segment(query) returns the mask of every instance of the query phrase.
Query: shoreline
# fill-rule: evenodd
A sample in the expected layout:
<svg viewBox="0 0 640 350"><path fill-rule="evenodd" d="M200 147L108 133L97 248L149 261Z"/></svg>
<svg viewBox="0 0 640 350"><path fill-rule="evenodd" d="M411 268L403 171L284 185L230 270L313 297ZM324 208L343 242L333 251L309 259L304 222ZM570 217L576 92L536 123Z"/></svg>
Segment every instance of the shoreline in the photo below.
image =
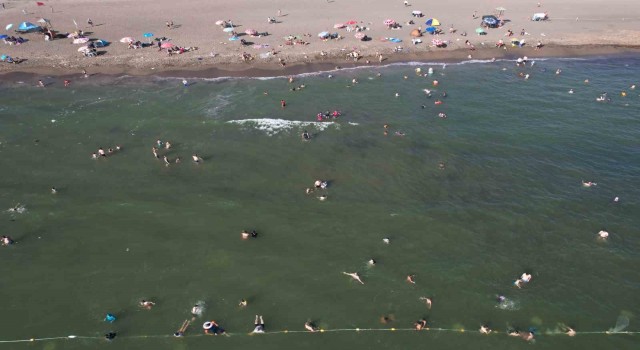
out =
<svg viewBox="0 0 640 350"><path fill-rule="evenodd" d="M284 68L272 62L260 61L254 63L208 62L203 60L172 62L179 64L164 65L159 67L110 64L97 65L86 67L53 67L49 64L17 65L11 70L0 70L0 80L9 81L29 77L71 78L79 76L82 69L87 69L90 75L147 77L154 76L165 78L238 78L242 77L255 78L290 76L339 70L347 68L385 66L412 62L453 64L473 60L507 60L525 56L531 59L560 58L586 58L602 56L640 55L640 46L632 45L549 45L538 51L531 47L503 50L495 48L482 47L472 51L462 48L394 53L389 55L381 62L374 61L375 57L365 56L356 62L332 55L327 58L295 59Z"/></svg>

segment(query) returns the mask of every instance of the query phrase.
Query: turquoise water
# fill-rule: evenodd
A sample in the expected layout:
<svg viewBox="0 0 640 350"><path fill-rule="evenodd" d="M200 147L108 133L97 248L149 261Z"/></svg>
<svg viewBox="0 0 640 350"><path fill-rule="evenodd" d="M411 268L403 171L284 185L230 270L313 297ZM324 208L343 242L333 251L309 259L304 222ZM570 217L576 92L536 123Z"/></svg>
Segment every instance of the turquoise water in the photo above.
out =
<svg viewBox="0 0 640 350"><path fill-rule="evenodd" d="M192 85L184 89L179 79L94 77L74 80L68 89L52 77L46 89L33 87L38 78L0 82L1 231L18 242L0 250L2 340L78 335L95 338L0 344L7 349L202 349L214 346L236 349L328 348L403 349L412 347L517 349L532 346L520 339L499 335L437 331L295 333L249 336L255 314L264 315L268 331L301 330L309 318L323 329L411 328L423 316L433 328L477 330L484 322L502 333L509 327L536 330L535 346L544 349L636 349L638 336L591 334L613 328L620 314L631 322L627 331L638 331L640 219L639 90L629 90L640 75L639 58L622 57L539 61L521 69L511 62L434 65L434 76L418 77L414 65L348 70L299 76L292 85L285 78L190 80ZM196 302L206 302L205 313L190 326L184 339L171 338ZM230 337L200 337L203 321L214 319L230 332ZM173 148L159 153L184 162L167 166L150 152L157 139L171 141ZM317 112L339 109L344 114L331 123L314 123ZM119 144L123 149L106 158L92 161L90 153ZM306 196L303 191L317 179L329 180L329 189ZM533 281L520 290L511 284L524 270L533 274ZM552 334L563 322L580 332L575 338ZM142 310L136 305L141 298L157 302L153 310ZM241 230L258 230L258 239L240 240ZM366 285L355 282L341 272L359 272ZM502 307L494 300L499 293L509 298L508 307ZM107 311L119 317L113 325L102 322ZM109 330L119 334L111 344L101 338ZM434 299L431 311L418 299L424 295ZM610 104L594 101L605 90L611 98ZM301 142L300 134L306 128L312 135L311 142ZM596 239L602 228L611 233L607 242ZM190 161L193 152L205 159L199 166ZM22 213L4 211L19 204L27 209ZM381 315L394 315L390 324L380 324ZM581 187L581 180L598 182L594 188ZM244 297L250 304L242 310L237 304ZM531 74L529 81L517 76L520 71ZM434 89L432 98L425 97L424 88ZM415 286L404 280L415 273ZM366 265L371 257L378 262L373 268ZM271 119L257 124L246 119ZM302 83L302 91L289 91Z"/></svg>

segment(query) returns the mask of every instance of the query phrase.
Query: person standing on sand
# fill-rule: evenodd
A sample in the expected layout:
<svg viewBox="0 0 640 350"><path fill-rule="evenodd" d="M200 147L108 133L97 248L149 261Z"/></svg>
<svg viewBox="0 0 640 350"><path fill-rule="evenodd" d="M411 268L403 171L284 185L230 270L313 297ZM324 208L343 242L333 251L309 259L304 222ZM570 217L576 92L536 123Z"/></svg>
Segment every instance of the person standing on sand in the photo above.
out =
<svg viewBox="0 0 640 350"><path fill-rule="evenodd" d="M87 24L91 27L95 26L94 25L91 19L90 18L87 20Z"/></svg>

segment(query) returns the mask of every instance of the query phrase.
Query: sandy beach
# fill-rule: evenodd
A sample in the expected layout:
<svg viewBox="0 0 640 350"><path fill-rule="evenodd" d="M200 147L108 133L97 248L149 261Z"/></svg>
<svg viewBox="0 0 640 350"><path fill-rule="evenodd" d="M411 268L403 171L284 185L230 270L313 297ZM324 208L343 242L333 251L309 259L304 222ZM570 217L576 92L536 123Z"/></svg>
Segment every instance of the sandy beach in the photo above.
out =
<svg viewBox="0 0 640 350"><path fill-rule="evenodd" d="M49 20L53 29L64 34L82 29L88 38L107 40L110 45L98 49L98 57L84 57L69 38L45 41L42 33L20 34L28 41L19 45L2 44L0 54L23 60L20 64L0 63L0 73L25 72L60 75L75 74L84 69L97 73L144 75L188 71L190 76L251 75L278 75L359 65L380 64L401 61L441 61L501 58L597 55L626 52L637 53L640 45L640 2L615 0L605 4L592 0L525 1L502 0L439 2L411 1L407 7L402 1L330 0L303 1L281 0L266 2L251 0L238 0L231 3L196 0L178 3L162 0L124 1L55 0L38 7L35 1L8 1L0 12L2 28L13 23L11 30L1 32L11 36L22 21L35 23L42 18ZM499 7L504 8L501 18L506 22L501 28L486 29L486 35L476 35L482 15L500 15ZM411 30L428 28L424 22L431 18L439 19L441 34L420 36L421 43L412 43ZM168 43L197 50L169 56L166 50L158 51L156 37L165 37ZM119 40L125 36L154 45L133 50ZM220 20L230 21L238 37L237 41L230 41L231 34L215 23ZM359 27L370 40L364 41L355 38L356 32L334 26L349 23L351 28ZM322 40L317 34L324 31L339 34L340 39ZM535 22L530 20L533 13L547 13L550 20ZM388 19L396 21L401 27L390 30L384 23ZM432 46L432 38L447 43L446 49ZM261 37L244 34L249 29L269 34ZM511 46L511 39L525 40L524 47ZM355 51L361 56L357 61L346 56ZM247 63L242 60L243 52L253 57ZM494 45L501 39L507 44L501 49ZM412 11L422 11L423 17L412 16ZM292 46L286 43L288 35L294 37ZM152 33L154 37L144 38L143 33ZM398 38L401 42L390 42L389 38ZM544 46L538 50L533 47L539 43ZM276 23L267 23L270 16ZM506 36L508 30L513 32L513 36ZM166 22L173 22L169 29Z"/></svg>

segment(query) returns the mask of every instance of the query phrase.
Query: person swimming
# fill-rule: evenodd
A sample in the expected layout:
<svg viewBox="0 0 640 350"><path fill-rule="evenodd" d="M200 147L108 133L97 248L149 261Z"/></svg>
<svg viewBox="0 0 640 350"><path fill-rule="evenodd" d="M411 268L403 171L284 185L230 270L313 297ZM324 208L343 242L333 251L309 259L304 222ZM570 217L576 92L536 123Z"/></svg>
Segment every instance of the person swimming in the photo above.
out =
<svg viewBox="0 0 640 350"><path fill-rule="evenodd" d="M418 331L422 330L427 328L427 322L424 318L415 322L414 325L415 329Z"/></svg>
<svg viewBox="0 0 640 350"><path fill-rule="evenodd" d="M3 246L9 246L13 244L14 244L14 240L10 237L5 235L1 236L0 237L0 242L2 245Z"/></svg>
<svg viewBox="0 0 640 350"><path fill-rule="evenodd" d="M432 299L427 297L420 297L419 300L424 301L428 308L429 309L431 309L432 305Z"/></svg>
<svg viewBox="0 0 640 350"><path fill-rule="evenodd" d="M409 275L406 277L406 281L412 284L415 284L415 275Z"/></svg>
<svg viewBox="0 0 640 350"><path fill-rule="evenodd" d="M368 266L375 266L376 262L374 259L370 259L367 263Z"/></svg>
<svg viewBox="0 0 640 350"><path fill-rule="evenodd" d="M145 300L141 300L139 303L140 307L144 308L148 310L150 310L154 305L155 307L155 303L151 301Z"/></svg>
<svg viewBox="0 0 640 350"><path fill-rule="evenodd" d="M388 238L383 238L383 243L388 244L390 244L390 239Z"/></svg>
<svg viewBox="0 0 640 350"><path fill-rule="evenodd" d="M357 272L351 273L343 272L343 274L351 277L355 280L359 282L359 283L364 285L365 284L361 279Z"/></svg>
<svg viewBox="0 0 640 350"><path fill-rule="evenodd" d="M171 164L170 161L169 161L167 156L165 155L163 158L165 165L167 166Z"/></svg>
<svg viewBox="0 0 640 350"><path fill-rule="evenodd" d="M187 329L191 322L190 320L185 320L182 324L180 328L173 334L175 338L176 337L183 337Z"/></svg>
<svg viewBox="0 0 640 350"><path fill-rule="evenodd" d="M583 187L588 187L597 186L597 183L589 181L585 182L583 179L582 182Z"/></svg>
<svg viewBox="0 0 640 350"><path fill-rule="evenodd" d="M98 152L99 156L106 157L106 154L103 148L101 146L98 150Z"/></svg>
<svg viewBox="0 0 640 350"><path fill-rule="evenodd" d="M117 333L115 332L109 332L104 335L105 340L110 341L112 341L117 335Z"/></svg>
<svg viewBox="0 0 640 350"><path fill-rule="evenodd" d="M152 147L152 152L155 158L158 159L159 159L159 156L157 152L158 149L156 147Z"/></svg>
<svg viewBox="0 0 640 350"><path fill-rule="evenodd" d="M485 325L481 325L479 332L482 334L490 334L492 331L489 327Z"/></svg>
<svg viewBox="0 0 640 350"><path fill-rule="evenodd" d="M192 307L191 312L193 319L194 319L199 316L202 315L204 308L203 306L199 304L196 304Z"/></svg>
<svg viewBox="0 0 640 350"><path fill-rule="evenodd" d="M51 193L53 194L57 194L57 189L54 187L51 188Z"/></svg>
<svg viewBox="0 0 640 350"><path fill-rule="evenodd" d="M241 299L238 305L239 306L244 308L245 307L249 304L248 303L246 299Z"/></svg>
<svg viewBox="0 0 640 350"><path fill-rule="evenodd" d="M262 316L260 315L256 315L255 317L254 326L254 330L250 333L258 333L256 334L264 333L265 331L265 324Z"/></svg>
<svg viewBox="0 0 640 350"><path fill-rule="evenodd" d="M329 197L326 195L322 195L318 197L317 197L320 201L324 201Z"/></svg>
<svg viewBox="0 0 640 350"><path fill-rule="evenodd" d="M192 157L193 162L197 164L200 164L202 162L202 158L197 155L198 154L193 154Z"/></svg>
<svg viewBox="0 0 640 350"><path fill-rule="evenodd" d="M301 136L303 140L304 141L308 141L310 140L310 136L308 132L305 130L304 130Z"/></svg>
<svg viewBox="0 0 640 350"><path fill-rule="evenodd" d="M603 230L602 230L598 232L598 235L600 239L605 240L609 237L609 233L607 231Z"/></svg>
<svg viewBox="0 0 640 350"><path fill-rule="evenodd" d="M306 194L310 194L314 192L314 189L312 188L306 188L305 191Z"/></svg>
<svg viewBox="0 0 640 350"><path fill-rule="evenodd" d="M306 321L304 325L304 328L310 332L316 332L318 330L316 326L310 321Z"/></svg>

